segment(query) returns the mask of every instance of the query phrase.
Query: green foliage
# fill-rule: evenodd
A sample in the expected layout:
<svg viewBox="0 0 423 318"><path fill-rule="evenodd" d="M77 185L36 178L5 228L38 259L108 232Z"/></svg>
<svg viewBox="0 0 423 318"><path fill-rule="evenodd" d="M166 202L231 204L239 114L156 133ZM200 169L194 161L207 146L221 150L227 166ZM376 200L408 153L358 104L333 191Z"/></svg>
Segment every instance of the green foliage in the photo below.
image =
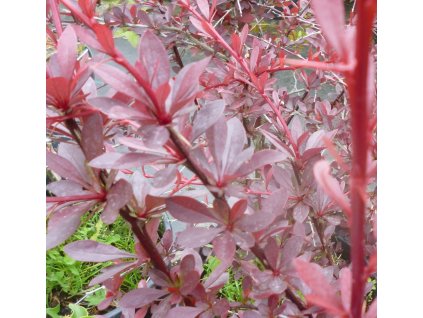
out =
<svg viewBox="0 0 423 318"><path fill-rule="evenodd" d="M60 314L59 316L60 309L60 305L58 304L57 306L50 308L46 308L46 313L49 317L54 318L61 318Z"/></svg>
<svg viewBox="0 0 423 318"><path fill-rule="evenodd" d="M242 279L235 279L234 273L231 267L228 270L229 275L229 279L225 285L220 289L219 294L222 298L226 298L229 302L240 302L243 300L242 287ZM221 263L219 259L213 256L209 256L206 263L203 265L204 273L204 281L208 277L217 266Z"/></svg>
<svg viewBox="0 0 423 318"><path fill-rule="evenodd" d="M133 31L123 27L119 27L114 30L114 37L121 37L127 40L133 47L137 47L139 42L140 36L136 33Z"/></svg>
<svg viewBox="0 0 423 318"><path fill-rule="evenodd" d="M111 264L111 262L101 263L89 263L76 261L66 255L63 251L63 246L71 242L78 240L84 240L88 239L116 246L117 248L131 252L134 252L134 241L130 230L124 220L119 218L113 225L108 226L102 223L98 212L90 218L86 217L81 224L83 224L73 236L64 244L48 251L46 257L46 294L47 306L55 305L59 301L63 308L68 301L75 301L83 297L88 290L87 288L88 284L91 279L98 275L101 269ZM135 289L141 277L139 272L135 271L127 276L122 285L122 290ZM95 306L105 298L104 289L86 297L87 305L89 308ZM50 309L50 316L54 318L56 307Z"/></svg>
<svg viewBox="0 0 423 318"><path fill-rule="evenodd" d="M367 281L372 284L372 287L368 294L367 293L366 298L367 304L369 304L376 298L377 290L377 282L376 278L373 278L369 277Z"/></svg>
<svg viewBox="0 0 423 318"><path fill-rule="evenodd" d="M105 289L100 289L91 294L86 297L85 300L87 302L87 306L89 307L93 307L98 305L98 304L104 300L106 293Z"/></svg>

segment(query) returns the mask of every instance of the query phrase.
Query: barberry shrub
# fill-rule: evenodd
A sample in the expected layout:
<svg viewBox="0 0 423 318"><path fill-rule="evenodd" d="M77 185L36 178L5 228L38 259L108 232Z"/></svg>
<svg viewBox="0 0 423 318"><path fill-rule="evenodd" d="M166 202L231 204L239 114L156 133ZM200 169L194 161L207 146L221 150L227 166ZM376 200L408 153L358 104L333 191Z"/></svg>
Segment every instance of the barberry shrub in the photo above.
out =
<svg viewBox="0 0 423 318"><path fill-rule="evenodd" d="M102 284L107 290L106 298L98 307L103 310L114 304L120 307L124 318L159 317L244 317L376 317L376 298L367 296L376 277L376 87L375 0L358 0L346 11L342 0L277 0L273 1L223 0L132 1L48 0L47 5L47 40L50 48L47 65L47 166L56 178L47 185L47 249L64 243L78 228L83 217L100 211L103 223L112 224L121 216L131 228L135 242L135 253L90 240L72 242L63 248L70 257L83 262L112 262L89 285ZM242 284L242 298L236 302L225 299L219 291L229 278L229 270ZM126 36L137 48L136 62L132 63L119 49L115 39L118 34ZM120 287L125 275L139 270L143 278L136 289L123 294ZM203 264L210 256L218 259L218 265L205 276ZM172 219L186 226L181 232L172 227ZM171 224L163 229L163 221Z"/></svg>

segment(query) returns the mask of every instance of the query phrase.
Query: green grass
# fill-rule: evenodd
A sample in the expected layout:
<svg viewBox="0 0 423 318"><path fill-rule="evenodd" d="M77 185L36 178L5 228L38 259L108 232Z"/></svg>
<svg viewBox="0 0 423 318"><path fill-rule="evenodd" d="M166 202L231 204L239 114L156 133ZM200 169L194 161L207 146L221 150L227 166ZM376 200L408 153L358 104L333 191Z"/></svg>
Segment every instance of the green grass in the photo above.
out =
<svg viewBox="0 0 423 318"><path fill-rule="evenodd" d="M229 278L227 282L219 291L218 295L220 298L224 298L231 302L243 302L242 283L242 279L235 279L234 271L231 266L228 270ZM213 256L209 256L206 263L205 262L203 266L204 270L204 280L209 276L216 267L220 264L220 260Z"/></svg>
<svg viewBox="0 0 423 318"><path fill-rule="evenodd" d="M130 230L124 220L120 218L113 224L109 226L102 223L99 217L99 213L95 213L88 221L86 217L81 224L83 224L74 235L63 244L47 252L46 259L46 295L47 307L55 307L58 303L62 308L65 307L70 303L75 302L84 296L86 292L94 288L88 288L88 283L99 273L101 269L113 263L110 262L102 263L89 263L76 261L66 255L63 251L63 246L73 241L89 239L112 245L123 250L134 252L134 241ZM121 288L124 291L136 288L137 284L141 277L139 272L135 271L126 276ZM97 305L104 297L104 291L99 291L84 299L84 303L88 308Z"/></svg>

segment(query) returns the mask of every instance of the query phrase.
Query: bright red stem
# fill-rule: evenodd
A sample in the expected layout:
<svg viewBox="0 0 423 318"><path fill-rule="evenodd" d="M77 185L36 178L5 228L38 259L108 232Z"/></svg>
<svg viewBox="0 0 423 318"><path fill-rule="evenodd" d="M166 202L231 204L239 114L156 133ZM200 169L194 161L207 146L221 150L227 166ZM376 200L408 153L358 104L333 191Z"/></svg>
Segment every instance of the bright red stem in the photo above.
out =
<svg viewBox="0 0 423 318"><path fill-rule="evenodd" d="M58 5L56 1L57 0L49 0L50 7L52 14L53 22L55 26L59 38L63 31L61 22L60 18L60 14Z"/></svg>
<svg viewBox="0 0 423 318"><path fill-rule="evenodd" d="M350 95L351 105L352 147L353 152L351 178L351 206L352 214L350 230L351 236L352 279L351 317L358 318L362 318L362 310L364 294L364 289L366 280L365 273L365 242L364 233L366 200L361 194L366 188L367 155L368 149L368 140L367 136L369 127L368 85L369 55L371 40L372 23L376 9L376 3L372 0L359 0L357 3L357 27L356 50L355 55L357 62L353 71L347 77L348 86Z"/></svg>

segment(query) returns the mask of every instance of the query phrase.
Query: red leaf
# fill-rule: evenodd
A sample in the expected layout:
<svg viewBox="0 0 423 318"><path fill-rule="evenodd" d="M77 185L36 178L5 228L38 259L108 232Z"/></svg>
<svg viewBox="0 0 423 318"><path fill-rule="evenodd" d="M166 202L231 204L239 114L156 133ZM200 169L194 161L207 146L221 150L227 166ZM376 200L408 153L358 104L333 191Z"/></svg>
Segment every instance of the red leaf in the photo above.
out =
<svg viewBox="0 0 423 318"><path fill-rule="evenodd" d="M170 76L170 66L166 50L159 38L151 31L147 30L140 39L139 48L138 46L139 58L136 63L136 64L144 78L148 80L154 90L166 83L168 83Z"/></svg>
<svg viewBox="0 0 423 318"><path fill-rule="evenodd" d="M207 29L203 24L202 21L200 21L192 16L189 17L191 24L207 37L212 37L209 33Z"/></svg>
<svg viewBox="0 0 423 318"><path fill-rule="evenodd" d="M317 182L323 189L327 195L341 207L348 216L350 215L350 205L347 198L343 192L338 182L335 178L330 175L330 166L325 160L321 160L314 165L314 175Z"/></svg>
<svg viewBox="0 0 423 318"><path fill-rule="evenodd" d="M237 54L240 54L242 49L240 37L235 33L232 33L231 38L231 45L234 50Z"/></svg>
<svg viewBox="0 0 423 318"><path fill-rule="evenodd" d="M312 0L311 5L315 15L316 20L321 26L324 35L328 42L337 53L340 58L346 58L348 53L347 44L345 41L345 21L344 19L345 15L344 4L342 0Z"/></svg>
<svg viewBox="0 0 423 318"><path fill-rule="evenodd" d="M194 100L199 88L199 78L212 58L208 57L204 59L197 62L192 63L184 67L179 73L176 78L172 91L172 102L170 110L170 114L173 115L186 105L190 105Z"/></svg>
<svg viewBox="0 0 423 318"><path fill-rule="evenodd" d="M86 262L101 262L124 258L136 258L136 255L123 251L112 246L101 243L91 240L81 240L69 244L64 247L64 252L74 259L79 261Z"/></svg>
<svg viewBox="0 0 423 318"><path fill-rule="evenodd" d="M121 179L115 183L108 192L106 197L107 201L106 205L101 215L101 220L106 224L112 224L116 219L119 213L119 209L125 206L131 199L133 194L131 185L126 181Z"/></svg>
<svg viewBox="0 0 423 318"><path fill-rule="evenodd" d="M52 105L59 109L66 110L69 108L71 89L69 80L63 77L56 77L52 78L48 78L46 81L46 86L47 104Z"/></svg>
<svg viewBox="0 0 423 318"><path fill-rule="evenodd" d="M119 302L119 307L126 308L139 308L149 304L163 296L168 294L167 290L162 290L150 288L140 288L131 291L124 295Z"/></svg>
<svg viewBox="0 0 423 318"><path fill-rule="evenodd" d="M116 52L115 46L114 43L112 31L105 25L98 24L94 24L92 27L93 30L96 34L98 41L102 47L102 51L112 56L115 56Z"/></svg>
<svg viewBox="0 0 423 318"><path fill-rule="evenodd" d="M108 84L112 87L117 91L134 98L142 102L145 102L149 100L146 96L144 90L140 87L137 84L131 77L122 71L110 65L104 64L95 64L91 66L93 71L99 76L101 77L104 82Z"/></svg>
<svg viewBox="0 0 423 318"><path fill-rule="evenodd" d="M209 4L207 0L196 0L198 7L203 15L208 21L210 17Z"/></svg>
<svg viewBox="0 0 423 318"><path fill-rule="evenodd" d="M61 74L64 78L71 79L73 74L77 58L77 38L75 32L73 28L68 26L65 30L60 37L58 41L57 52L57 61L60 66L60 70Z"/></svg>
<svg viewBox="0 0 423 318"><path fill-rule="evenodd" d="M166 198L166 205L168 209L170 214L177 219L184 222L193 224L200 223L204 223L211 222L216 223L216 220L205 205L189 197L177 196Z"/></svg>
<svg viewBox="0 0 423 318"><path fill-rule="evenodd" d="M246 42L249 31L249 29L248 24L245 24L241 32L240 37L241 43L241 47L246 44L244 43Z"/></svg>
<svg viewBox="0 0 423 318"><path fill-rule="evenodd" d="M103 51L102 45L99 43L96 37L96 34L91 30L78 25L72 25L72 27L80 40L82 42L86 44L90 47L94 49L99 51Z"/></svg>
<svg viewBox="0 0 423 318"><path fill-rule="evenodd" d="M55 212L51 218L49 219L47 231L47 236L46 240L47 244L47 250L53 248L62 243L72 235L79 227L82 215L86 213L96 202L94 201L89 201L76 205L68 206L61 209Z"/></svg>
<svg viewBox="0 0 423 318"><path fill-rule="evenodd" d="M352 274L350 269L346 267L342 269L341 269L339 273L339 278L341 294L342 303L345 310L345 311L350 312L351 298L352 278Z"/></svg>

